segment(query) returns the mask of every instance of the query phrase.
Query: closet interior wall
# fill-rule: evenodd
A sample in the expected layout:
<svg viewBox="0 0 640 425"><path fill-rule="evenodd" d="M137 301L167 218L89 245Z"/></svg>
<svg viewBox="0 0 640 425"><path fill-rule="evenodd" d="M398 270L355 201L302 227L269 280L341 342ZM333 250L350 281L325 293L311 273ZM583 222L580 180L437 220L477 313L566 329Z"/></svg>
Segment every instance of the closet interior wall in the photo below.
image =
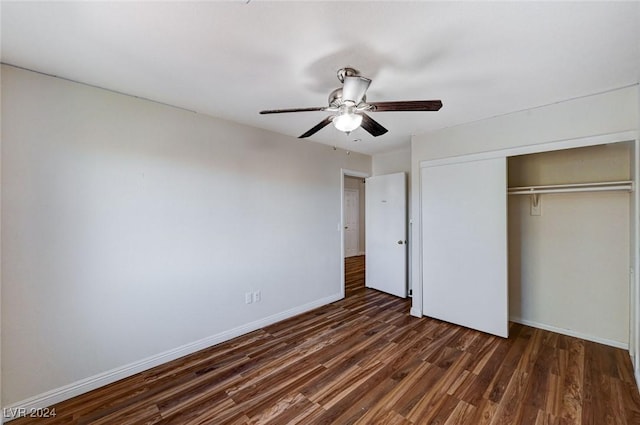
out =
<svg viewBox="0 0 640 425"><path fill-rule="evenodd" d="M631 193L627 191L603 191L595 192L537 194L541 215L532 209L533 195L508 195L509 295L510 320L623 348L629 348L631 280ZM626 142L508 157L508 187L620 181L633 180L634 143Z"/></svg>

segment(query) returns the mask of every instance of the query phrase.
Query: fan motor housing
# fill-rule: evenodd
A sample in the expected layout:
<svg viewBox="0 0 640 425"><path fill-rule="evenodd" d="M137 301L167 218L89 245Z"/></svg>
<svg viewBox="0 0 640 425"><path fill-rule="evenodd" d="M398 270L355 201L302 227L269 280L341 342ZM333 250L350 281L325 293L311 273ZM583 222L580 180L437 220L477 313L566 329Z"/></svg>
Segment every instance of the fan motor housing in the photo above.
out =
<svg viewBox="0 0 640 425"><path fill-rule="evenodd" d="M342 97L343 89L341 88L337 88L331 92L328 98L328 103L330 107L338 107L343 104ZM362 99L361 104L366 102L366 94Z"/></svg>

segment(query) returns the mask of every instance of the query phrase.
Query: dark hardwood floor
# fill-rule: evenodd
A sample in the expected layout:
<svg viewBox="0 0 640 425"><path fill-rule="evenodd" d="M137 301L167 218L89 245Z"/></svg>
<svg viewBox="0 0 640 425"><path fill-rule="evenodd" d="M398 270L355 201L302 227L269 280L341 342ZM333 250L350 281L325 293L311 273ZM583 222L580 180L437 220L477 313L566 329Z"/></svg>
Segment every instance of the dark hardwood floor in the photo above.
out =
<svg viewBox="0 0 640 425"><path fill-rule="evenodd" d="M511 326L509 339L503 339L436 320L408 316L410 302L363 287L364 256L347 260L347 298L139 374L57 405L55 419L18 419L12 425L35 424L346 424L533 425L640 425L640 397L633 377L629 355L622 350L516 324Z"/></svg>
<svg viewBox="0 0 640 425"><path fill-rule="evenodd" d="M365 290L365 255L357 256L345 258L345 297L349 297Z"/></svg>

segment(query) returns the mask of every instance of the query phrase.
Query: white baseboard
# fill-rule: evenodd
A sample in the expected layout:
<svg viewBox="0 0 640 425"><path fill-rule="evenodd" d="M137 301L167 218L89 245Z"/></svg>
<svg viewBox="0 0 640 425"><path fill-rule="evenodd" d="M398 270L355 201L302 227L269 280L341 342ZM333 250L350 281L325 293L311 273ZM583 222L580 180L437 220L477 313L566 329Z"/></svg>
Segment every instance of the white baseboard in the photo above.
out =
<svg viewBox="0 0 640 425"><path fill-rule="evenodd" d="M173 349L143 359L46 392L2 408L0 424L20 417L19 412L26 413L45 408L66 400L144 371L168 362L267 326L339 300L344 297L340 294L335 294L267 317Z"/></svg>
<svg viewBox="0 0 640 425"><path fill-rule="evenodd" d="M520 318L521 317L510 317L510 321L521 324L545 330L569 336L575 337L594 342L610 346L627 350L629 349L629 344L613 340L602 338L563 328L559 328L554 326L533 321Z"/></svg>

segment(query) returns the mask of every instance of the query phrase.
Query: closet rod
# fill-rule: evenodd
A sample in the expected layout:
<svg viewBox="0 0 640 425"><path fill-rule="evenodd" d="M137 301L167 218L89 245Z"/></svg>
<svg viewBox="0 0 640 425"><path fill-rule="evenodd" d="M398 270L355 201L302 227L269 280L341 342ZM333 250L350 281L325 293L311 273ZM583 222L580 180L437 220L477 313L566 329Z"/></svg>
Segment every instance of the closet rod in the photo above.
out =
<svg viewBox="0 0 640 425"><path fill-rule="evenodd" d="M591 192L598 191L633 191L633 181L616 181L614 182L604 182L586 183L570 184L552 185L530 186L508 188L508 195L525 195L551 193Z"/></svg>

